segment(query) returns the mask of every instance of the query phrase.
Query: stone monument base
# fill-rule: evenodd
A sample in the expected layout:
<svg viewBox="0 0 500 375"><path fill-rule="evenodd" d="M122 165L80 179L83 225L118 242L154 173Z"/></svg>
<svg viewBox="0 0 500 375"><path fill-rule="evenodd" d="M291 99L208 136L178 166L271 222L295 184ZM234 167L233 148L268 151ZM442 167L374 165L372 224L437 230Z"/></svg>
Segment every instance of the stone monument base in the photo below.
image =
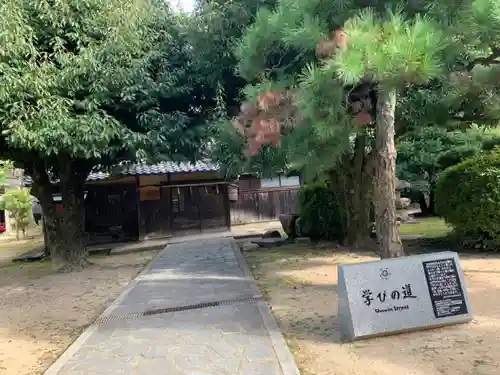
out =
<svg viewBox="0 0 500 375"><path fill-rule="evenodd" d="M389 259L379 261L340 265L338 269L339 321L342 341L349 341L433 328L472 321L472 314L464 283L464 278L457 253L452 252L437 253Z"/></svg>

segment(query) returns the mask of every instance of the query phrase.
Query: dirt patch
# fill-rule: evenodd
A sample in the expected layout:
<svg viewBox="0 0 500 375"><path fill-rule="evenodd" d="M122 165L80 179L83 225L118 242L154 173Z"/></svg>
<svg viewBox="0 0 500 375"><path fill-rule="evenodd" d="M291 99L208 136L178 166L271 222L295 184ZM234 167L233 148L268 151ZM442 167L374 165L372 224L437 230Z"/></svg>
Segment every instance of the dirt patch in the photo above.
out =
<svg viewBox="0 0 500 375"><path fill-rule="evenodd" d="M246 255L253 272L272 307L273 312L288 341L303 375L391 375L395 374L416 375L495 375L499 373L500 359L500 260L498 256L461 255L467 287L473 310L474 320L469 324L368 340L345 344L340 344L337 317L337 264L375 260L371 254L354 254L334 249L295 248L289 249L255 251Z"/></svg>
<svg viewBox="0 0 500 375"><path fill-rule="evenodd" d="M89 260L95 264L83 271L70 274L53 274L50 262L44 262L29 264L11 264L0 268L0 374L11 375L41 374L120 293L124 286L139 273L158 251L149 251L106 257L93 257Z"/></svg>

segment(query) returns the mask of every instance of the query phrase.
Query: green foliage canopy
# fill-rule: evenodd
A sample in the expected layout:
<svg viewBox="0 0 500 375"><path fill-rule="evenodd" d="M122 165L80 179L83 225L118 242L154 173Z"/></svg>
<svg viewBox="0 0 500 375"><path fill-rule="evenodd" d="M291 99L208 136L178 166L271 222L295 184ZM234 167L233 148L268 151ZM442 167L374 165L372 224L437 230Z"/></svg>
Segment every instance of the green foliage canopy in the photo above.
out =
<svg viewBox="0 0 500 375"><path fill-rule="evenodd" d="M171 159L194 159L200 152L202 114L191 98L195 80L190 73L193 57L179 19L162 0L5 0L0 3L0 19L3 29L0 36L0 157L13 160L33 178L32 193L39 199L43 209L52 259L56 263L76 265L78 269L85 265L84 230L84 186L86 178L93 168L111 166L123 161L158 159L164 157ZM58 181L65 210L57 216L53 203L51 181Z"/></svg>
<svg viewBox="0 0 500 375"><path fill-rule="evenodd" d="M348 113L346 88L352 87L362 78L369 78L390 86L424 82L440 73L443 66L441 57L446 46L446 37L435 20L423 17L413 17L414 9L390 12L383 8L365 9L364 5L355 1L332 3L319 0L308 2L282 0L272 9L264 8L259 11L254 24L248 27L236 50L239 74L252 84L246 87L245 91L248 101L254 101L259 94L268 91L289 89L293 91L294 104L299 115L289 120L293 130L285 126L282 135L282 145L278 151L286 156L278 159L286 164L312 171L317 175L331 168L338 162L341 155L353 148L353 136L357 133L366 131L355 124ZM316 50L319 41L329 38L332 31L342 26L348 36L348 47L323 60L317 59Z"/></svg>
<svg viewBox="0 0 500 375"><path fill-rule="evenodd" d="M13 168L13 164L12 161L8 160L0 160L0 186L4 186L7 184L8 180L8 176Z"/></svg>
<svg viewBox="0 0 500 375"><path fill-rule="evenodd" d="M437 174L446 168L459 163L467 158L478 154L485 149L492 149L495 145L500 144L500 133L497 127L493 128L473 126L465 130L449 130L442 127L435 126L421 128L400 138L397 143L398 156L397 173L399 178L409 181L414 189L428 193L435 181Z"/></svg>
<svg viewBox="0 0 500 375"><path fill-rule="evenodd" d="M239 74L252 84L245 89L246 96L251 102L262 92L287 88L294 90L296 103L301 112L300 125L292 131L284 130L281 151L287 157L278 159L288 165L313 167L319 172L337 162L339 154L352 147L352 134L357 132L346 112L344 84L353 82L365 75L400 87L397 109L397 130L398 136L423 126L436 125L444 127L467 128L473 122L484 124L496 124L500 118L500 99L497 82L498 68L495 62L500 55L496 40L493 36L499 25L498 10L493 0L408 2L402 9L397 2L385 2L367 10L365 2L351 1L309 1L281 0L274 7L260 8L254 23L248 27L236 49ZM345 28L348 38L348 48L325 61L320 61L315 55L316 42L328 38L331 32L341 26ZM387 13L386 6L392 6L393 11Z"/></svg>
<svg viewBox="0 0 500 375"><path fill-rule="evenodd" d="M173 40L173 19L165 6L154 0L103 1L99 0L65 0L54 3L46 0L5 0L0 5L0 20L4 29L0 36L0 128L2 132L4 153L23 154L52 157L62 154L75 158L100 160L144 156L144 152L167 147L174 155L184 144L184 138L179 137L186 126L185 115L175 110L162 108L161 98L185 95L185 89L178 83L183 74L179 58L182 54L177 40Z"/></svg>

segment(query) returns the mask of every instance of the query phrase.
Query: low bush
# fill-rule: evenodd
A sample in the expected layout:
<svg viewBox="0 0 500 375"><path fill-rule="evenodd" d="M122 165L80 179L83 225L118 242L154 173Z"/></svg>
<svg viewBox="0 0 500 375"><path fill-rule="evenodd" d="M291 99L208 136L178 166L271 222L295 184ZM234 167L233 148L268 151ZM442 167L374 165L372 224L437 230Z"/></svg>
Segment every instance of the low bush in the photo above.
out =
<svg viewBox="0 0 500 375"><path fill-rule="evenodd" d="M322 240L342 241L345 236L345 215L334 190L328 183L317 183L302 186L298 195L298 200L300 219L300 231L302 235L307 236L314 240Z"/></svg>
<svg viewBox="0 0 500 375"><path fill-rule="evenodd" d="M500 250L500 151L496 150L490 153L475 156L447 169L441 173L437 181L436 192L436 210L454 229L464 246L480 249L490 249Z"/></svg>

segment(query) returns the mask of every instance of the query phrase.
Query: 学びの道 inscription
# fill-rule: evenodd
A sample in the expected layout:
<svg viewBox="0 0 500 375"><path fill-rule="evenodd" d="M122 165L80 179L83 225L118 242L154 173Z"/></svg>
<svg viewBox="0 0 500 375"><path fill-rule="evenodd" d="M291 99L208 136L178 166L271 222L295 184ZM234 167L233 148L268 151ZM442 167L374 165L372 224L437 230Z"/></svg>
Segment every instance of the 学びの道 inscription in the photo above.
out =
<svg viewBox="0 0 500 375"><path fill-rule="evenodd" d="M364 304L371 307L374 300L379 302L382 304L394 303L400 301L400 300L404 302L404 300L417 298L417 296L413 294L411 284L405 284L399 289L395 289L391 291L384 290L378 292L375 296L371 289L362 290L361 294ZM374 312L380 313L393 311L397 311L409 309L409 305L393 305L389 306L385 306L382 308L374 308Z"/></svg>

